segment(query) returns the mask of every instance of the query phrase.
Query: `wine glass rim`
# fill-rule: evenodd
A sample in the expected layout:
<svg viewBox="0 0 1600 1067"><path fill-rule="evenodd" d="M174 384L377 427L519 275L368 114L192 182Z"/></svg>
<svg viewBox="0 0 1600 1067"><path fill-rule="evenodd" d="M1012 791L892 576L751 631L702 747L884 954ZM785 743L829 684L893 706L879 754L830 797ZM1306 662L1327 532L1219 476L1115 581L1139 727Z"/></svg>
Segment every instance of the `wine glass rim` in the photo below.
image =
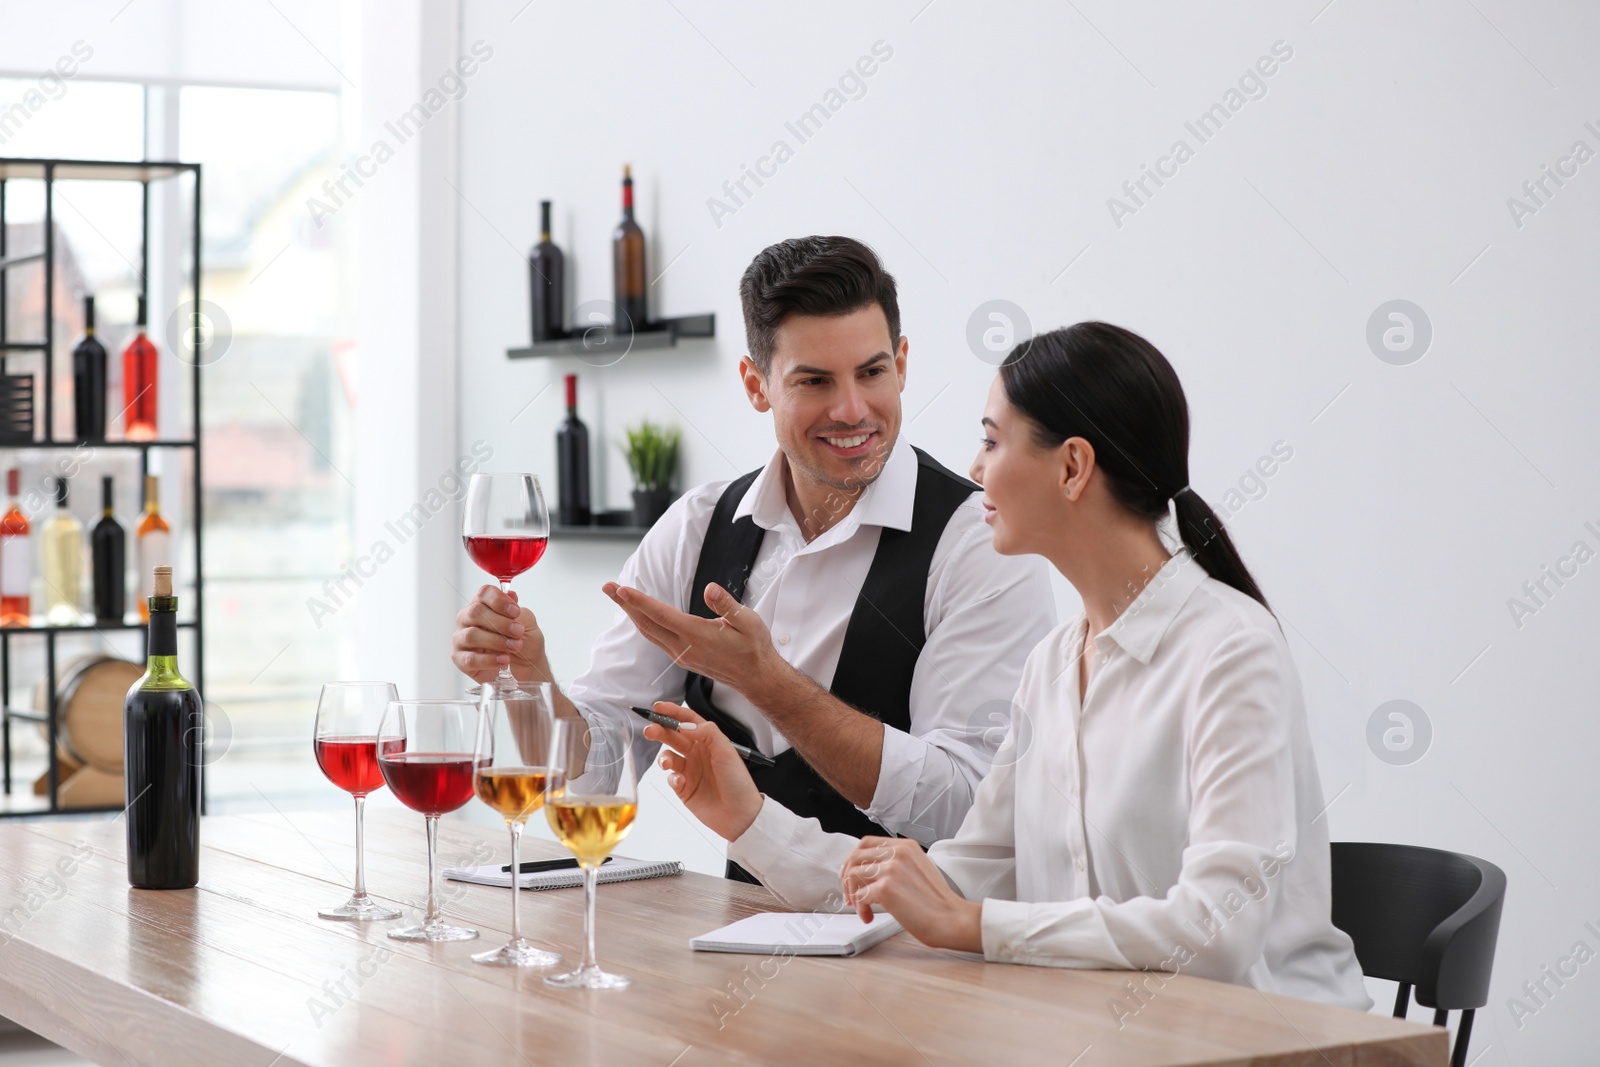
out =
<svg viewBox="0 0 1600 1067"><path fill-rule="evenodd" d="M338 680L321 683L324 688L333 687L354 687L383 686L395 688L394 683L385 681L373 680Z"/></svg>
<svg viewBox="0 0 1600 1067"><path fill-rule="evenodd" d="M460 697L430 697L428 698L403 698L390 701L390 705L417 706L443 706L443 705L476 707L478 702L472 698Z"/></svg>

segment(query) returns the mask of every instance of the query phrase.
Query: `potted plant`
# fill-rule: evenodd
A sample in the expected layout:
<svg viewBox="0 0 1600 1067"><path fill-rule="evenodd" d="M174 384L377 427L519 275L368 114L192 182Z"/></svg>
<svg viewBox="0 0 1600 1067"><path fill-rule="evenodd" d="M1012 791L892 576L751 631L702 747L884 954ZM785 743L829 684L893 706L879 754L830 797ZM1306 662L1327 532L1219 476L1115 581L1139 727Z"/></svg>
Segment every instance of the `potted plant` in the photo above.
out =
<svg viewBox="0 0 1600 1067"><path fill-rule="evenodd" d="M676 427L660 427L647 420L626 429L626 443L622 445L634 482L632 493L635 525L644 529L652 526L669 507L673 499L672 485L676 475L681 434Z"/></svg>

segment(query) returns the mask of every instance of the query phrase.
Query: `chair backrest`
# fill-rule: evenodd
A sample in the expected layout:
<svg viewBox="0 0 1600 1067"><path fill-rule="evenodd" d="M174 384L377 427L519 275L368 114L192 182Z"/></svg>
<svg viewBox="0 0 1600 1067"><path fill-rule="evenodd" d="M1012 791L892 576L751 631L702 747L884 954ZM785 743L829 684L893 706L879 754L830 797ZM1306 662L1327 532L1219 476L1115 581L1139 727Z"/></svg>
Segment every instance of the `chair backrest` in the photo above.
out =
<svg viewBox="0 0 1600 1067"><path fill-rule="evenodd" d="M1399 844L1332 842L1332 921L1351 937L1363 974L1413 985L1418 1004L1446 1010L1480 1008L1486 1001L1506 883L1505 875L1496 865L1464 854Z"/></svg>

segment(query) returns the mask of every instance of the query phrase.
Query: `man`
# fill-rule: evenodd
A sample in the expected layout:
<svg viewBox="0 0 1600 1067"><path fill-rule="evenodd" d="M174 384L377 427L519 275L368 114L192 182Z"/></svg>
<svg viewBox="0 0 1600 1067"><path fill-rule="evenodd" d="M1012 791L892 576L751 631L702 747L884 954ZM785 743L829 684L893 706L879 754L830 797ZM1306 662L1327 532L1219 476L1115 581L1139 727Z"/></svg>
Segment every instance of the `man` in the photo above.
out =
<svg viewBox="0 0 1600 1067"><path fill-rule="evenodd" d="M690 490L656 523L606 592L624 612L594 646L590 669L556 700L558 715L630 719L629 707L664 700L684 701L737 740L775 758L776 767L751 769L764 794L835 833L908 835L924 845L955 834L993 755L1024 660L1056 620L1044 564L1036 557L1002 557L993 550L976 488L900 438L908 343L901 333L895 282L866 245L844 237L809 237L773 244L752 261L739 286L750 354L738 364L746 395L755 410L772 413L779 448L763 470ZM488 681L505 661L521 679L552 680L537 621L530 610L486 585L459 615L452 660L475 681ZM640 764L654 758L656 745L633 733ZM729 877L749 877L730 863Z"/></svg>

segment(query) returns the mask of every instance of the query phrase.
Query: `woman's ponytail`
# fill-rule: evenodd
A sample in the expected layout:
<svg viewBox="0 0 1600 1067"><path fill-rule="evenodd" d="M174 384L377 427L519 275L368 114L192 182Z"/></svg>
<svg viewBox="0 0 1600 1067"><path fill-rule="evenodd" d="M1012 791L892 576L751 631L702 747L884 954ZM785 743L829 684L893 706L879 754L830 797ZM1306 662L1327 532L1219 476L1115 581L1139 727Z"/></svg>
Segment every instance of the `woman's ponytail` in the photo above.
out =
<svg viewBox="0 0 1600 1067"><path fill-rule="evenodd" d="M1248 570L1221 521L1197 493L1186 486L1172 496L1177 526L1181 539L1207 574L1251 597L1270 610L1264 595Z"/></svg>

